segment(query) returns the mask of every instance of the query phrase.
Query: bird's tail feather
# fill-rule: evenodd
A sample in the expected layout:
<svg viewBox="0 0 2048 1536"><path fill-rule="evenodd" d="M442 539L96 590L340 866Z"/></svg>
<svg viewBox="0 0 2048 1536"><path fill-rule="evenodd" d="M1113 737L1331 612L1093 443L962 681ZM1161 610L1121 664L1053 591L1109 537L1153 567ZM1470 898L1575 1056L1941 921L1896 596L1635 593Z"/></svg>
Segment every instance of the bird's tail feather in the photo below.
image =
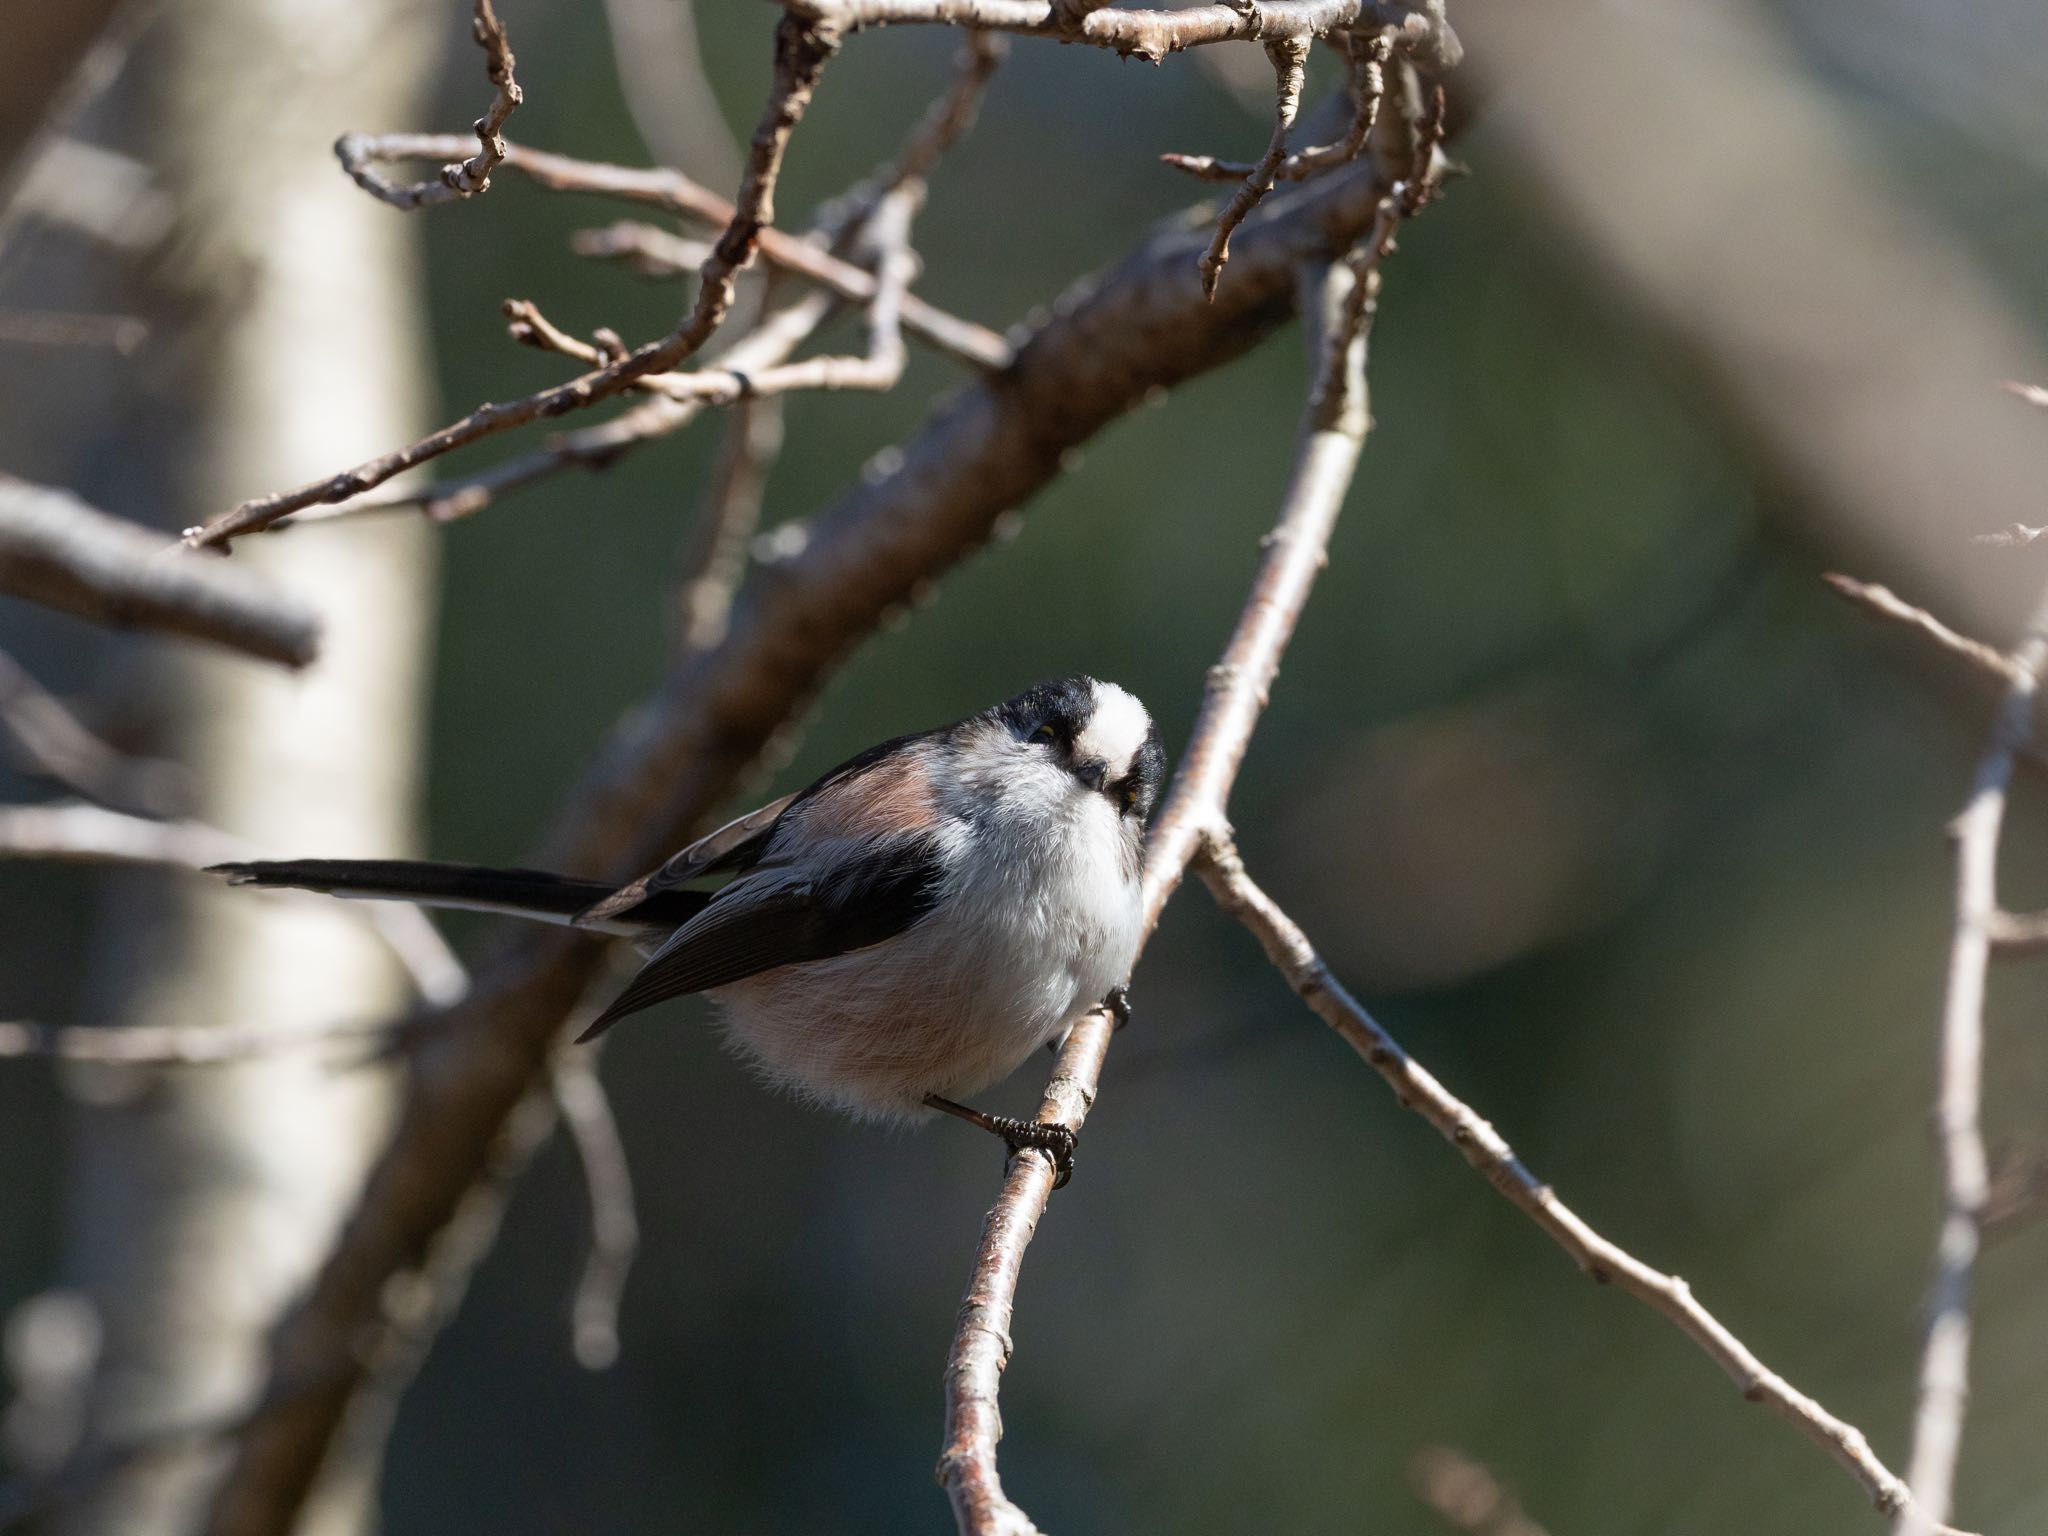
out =
<svg viewBox="0 0 2048 1536"><path fill-rule="evenodd" d="M231 884L309 890L344 898L406 901L425 906L471 910L568 925L583 911L612 894L614 886L540 871L421 861L304 859L215 865L210 871L225 876ZM585 925L594 931L633 936L680 926L709 900L708 894L685 891L661 892L611 921Z"/></svg>

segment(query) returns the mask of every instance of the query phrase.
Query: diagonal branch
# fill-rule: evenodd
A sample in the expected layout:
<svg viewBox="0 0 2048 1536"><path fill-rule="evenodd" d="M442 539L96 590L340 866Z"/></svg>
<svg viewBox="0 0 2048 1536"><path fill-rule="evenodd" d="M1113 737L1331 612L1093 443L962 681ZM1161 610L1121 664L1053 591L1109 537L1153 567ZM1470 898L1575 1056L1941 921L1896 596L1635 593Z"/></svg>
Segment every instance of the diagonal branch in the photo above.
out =
<svg viewBox="0 0 2048 1536"><path fill-rule="evenodd" d="M552 1082L555 1103L581 1163L591 1207L591 1242L574 1294L571 1312L572 1349L579 1364L590 1371L603 1370L615 1363L619 1353L618 1317L623 1292L640 1239L629 1159L611 1106L595 1067L595 1053L570 1050L556 1061Z"/></svg>
<svg viewBox="0 0 2048 1536"><path fill-rule="evenodd" d="M628 390L641 375L667 372L702 348L718 328L731 304L736 276L751 261L774 214L773 197L789 135L807 107L822 70L839 46L839 28L786 15L776 32L774 83L751 142L746 171L731 217L704 264L696 300L690 312L664 340L642 346L624 358L559 385L510 402L488 404L420 440L322 480L247 502L184 535L191 547L227 546L234 538L261 529L305 507L348 500L409 469L483 438L535 420L579 410Z"/></svg>
<svg viewBox="0 0 2048 1536"><path fill-rule="evenodd" d="M1944 1203L1908 1470L1916 1506L1901 1521L1902 1536L1923 1536L1949 1514L1967 1399L1973 1277L1989 1183L1988 1163L1980 1123L1986 977L2000 919L1997 895L1997 858L2008 789L2020 749L2029 743L2034 707L2048 658L2048 592L2043 593L2010 660L2010 677L1976 773L1971 799L1952 827L1957 850L1954 930L1942 1017L1937 1121L1943 1171Z"/></svg>
<svg viewBox="0 0 2048 1536"><path fill-rule="evenodd" d="M875 387L876 371L863 360L819 360L819 365L787 363L789 358L839 307L834 293L812 293L773 312L711 360L716 367L677 378L713 376L724 381L723 390L655 395L606 422L558 434L541 448L460 479L354 499L332 509L303 513L270 527L273 531L307 522L341 520L417 508L432 521L453 521L491 506L499 494L572 467L603 469L630 449L683 430L705 409L724 403L773 398L788 389L804 387ZM509 311L516 321L530 324L539 313L523 305ZM905 325L907 294L895 304L896 323ZM907 281L912 269L899 264L895 274ZM561 344L581 346L565 336Z"/></svg>
<svg viewBox="0 0 2048 1536"><path fill-rule="evenodd" d="M1214 831L1196 868L1222 909L1250 929L1287 982L1392 1088L1398 1104L1419 1114L1464 1156L1494 1189L1536 1223L1595 1282L1611 1283L1675 1323L1730 1377L1746 1400L1768 1406L1835 1458L1861 1485L1879 1511L1890 1516L1917 1510L1905 1482L1879 1462L1860 1429L1832 1415L1769 1368L1694 1296L1683 1279L1654 1269L1594 1230L1524 1165L1497 1130L1412 1059L1337 981L1300 928L1251 880L1225 830Z"/></svg>
<svg viewBox="0 0 2048 1536"><path fill-rule="evenodd" d="M657 864L694 829L846 657L895 609L991 538L1004 518L1060 474L1066 454L1161 391L1239 357L1289 316L1297 263L1340 256L1373 224L1385 190L1364 168L1334 174L1268 200L1238 233L1231 284L1210 304L1192 267L1204 238L1177 219L1114 270L1088 277L1042 319L1006 375L976 383L940 407L883 474L861 481L810 523L802 547L774 564L742 597L718 646L684 661L624 723L562 802L561 823L534 862L626 877ZM288 1528L353 1400L372 1377L376 1339L404 1326L391 1302L443 1252L442 1238L502 1180L508 1125L544 1075L563 1022L595 970L602 951L588 938L551 932L504 949L416 1060L393 1138L329 1260L275 1340L269 1393L239 1439L208 1527L217 1536L264 1536ZM1083 1026L1081 1038L1101 1040L1107 1031Z"/></svg>
<svg viewBox="0 0 2048 1536"><path fill-rule="evenodd" d="M1311 389L1289 485L1233 634L1208 678L1202 710L1146 849L1144 933L1148 938L1208 831L1225 823L1227 798L1324 554L1371 422L1365 387L1366 348L1378 282L1378 261L1400 208L1397 186L1377 201L1374 223L1358 246L1370 259L1360 267L1334 262L1303 300L1304 318L1324 345L1313 349ZM996 1464L999 1381L1011 1348L1011 1317L1024 1253L1051 1194L1055 1172L1049 1155L1026 1151L1013 1157L1000 1194L986 1219L947 1360L945 1441L938 1469L962 1536L1033 1536L1037 1528L1003 1492ZM1107 1013L1098 1009L1072 1027L1036 1117L1080 1130L1093 1103L1112 1029Z"/></svg>
<svg viewBox="0 0 2048 1536"><path fill-rule="evenodd" d="M157 820L81 803L0 805L0 859L31 858L199 871L215 864L265 857L267 852L224 830L193 820ZM351 914L376 933L408 973L420 998L436 1007L448 1007L460 999L469 987L466 970L423 911L399 903L347 904Z"/></svg>
<svg viewBox="0 0 2048 1536"><path fill-rule="evenodd" d="M525 175L541 188L641 203L715 225L728 225L736 216L735 205L672 168L640 169L578 159L508 143L503 167ZM877 284L874 275L802 236L764 227L758 234L762 261L815 283L854 303L871 302ZM904 302L904 329L938 349L978 368L1001 368L1009 363L1009 348L998 334L913 296ZM608 230L584 232L573 245L583 255L634 258L649 274L668 275L701 268L708 248L691 242L652 239L633 226L615 226ZM451 136L390 134L371 141L380 158L434 158L462 142Z"/></svg>
<svg viewBox="0 0 2048 1536"><path fill-rule="evenodd" d="M207 641L296 668L310 663L317 654L321 623L314 612L242 569L178 558L163 536L132 522L109 516L63 491L0 475L0 592L116 627L151 630Z"/></svg>
<svg viewBox="0 0 2048 1536"><path fill-rule="evenodd" d="M0 729L18 769L114 810L165 818L182 813L189 801L189 775L181 764L125 754L94 733L8 654L0 650Z"/></svg>
<svg viewBox="0 0 2048 1536"><path fill-rule="evenodd" d="M942 24L1031 35L1106 48L1121 55L1157 62L1173 51L1233 41L1282 42L1332 36L1362 24L1395 27L1398 42L1438 69L1456 65L1463 51L1444 18L1442 0L1407 5L1375 0L1239 0L1164 11L1106 6L1088 0L782 0L787 11L854 30L890 25Z"/></svg>

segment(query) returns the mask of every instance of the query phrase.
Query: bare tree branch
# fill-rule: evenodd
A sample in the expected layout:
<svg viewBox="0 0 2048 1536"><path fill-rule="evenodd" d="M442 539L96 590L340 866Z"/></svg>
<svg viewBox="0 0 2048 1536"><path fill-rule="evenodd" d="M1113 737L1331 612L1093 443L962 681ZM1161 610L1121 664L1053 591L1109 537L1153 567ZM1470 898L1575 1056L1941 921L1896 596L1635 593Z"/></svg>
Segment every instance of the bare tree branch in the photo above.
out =
<svg viewBox="0 0 2048 1536"><path fill-rule="evenodd" d="M907 286L917 273L917 261L908 244L910 214L922 198L922 184L913 182L889 192L867 222L865 237L876 253L876 286L869 307L869 351L864 357L826 356L767 366L754 370L707 367L679 373L640 375L633 386L678 401L718 407L748 398L766 398L799 391L888 390L900 379L906 358L900 327ZM571 337L552 324L529 301L511 300L504 306L515 339L599 367L610 361L609 349Z"/></svg>
<svg viewBox="0 0 2048 1536"><path fill-rule="evenodd" d="M1249 877L1226 833L1215 831L1197 868L1223 910L1249 928L1288 983L1393 1089L1397 1103L1419 1114L1464 1156L1495 1190L1528 1216L1596 1282L1613 1284L1673 1322L1729 1376L1746 1400L1768 1406L1828 1453L1854 1477L1880 1512L1889 1516L1920 1510L1906 1484L1876 1457L1860 1429L1834 1416L1769 1368L1694 1296L1684 1280L1654 1269L1598 1233L1523 1165L1498 1131L1413 1060L1336 980L1301 930Z"/></svg>
<svg viewBox="0 0 2048 1536"><path fill-rule="evenodd" d="M735 596L747 566L749 544L759 523L768 475L784 441L782 402L778 396L738 401L727 416L725 435L680 565L673 630L677 652L706 651L723 638Z"/></svg>
<svg viewBox="0 0 2048 1536"><path fill-rule="evenodd" d="M0 475L0 592L118 627L152 630L220 644L266 660L301 668L317 655L320 625L317 615L240 569L178 556L175 546L140 526L108 516L63 491Z"/></svg>
<svg viewBox="0 0 2048 1536"><path fill-rule="evenodd" d="M112 809L161 818L179 815L187 808L191 778L181 764L123 754L96 735L6 653L0 651L0 731L9 741L17 768Z"/></svg>
<svg viewBox="0 0 2048 1536"><path fill-rule="evenodd" d="M216 864L266 857L266 851L215 827L191 820L156 820L80 803L0 806L0 859L20 857L197 870ZM439 1008L455 1004L469 988L467 972L428 917L421 910L399 903L352 903L346 910L374 930L407 971L420 998Z"/></svg>
<svg viewBox="0 0 2048 1536"><path fill-rule="evenodd" d="M360 134L345 135L335 146L344 169L362 189L397 208L408 211L458 200L482 193L490 187L490 173L505 159L506 145L501 129L524 96L514 76L515 60L505 31L495 14L490 0L474 0L472 35L486 53L487 74L496 92L487 112L472 125L479 146L473 155L445 164L436 179L406 184L394 183L375 169L375 157L364 150L372 141Z"/></svg>
<svg viewBox="0 0 2048 1536"><path fill-rule="evenodd" d="M1377 258L1389 245L1388 229L1399 214L1398 190L1390 186L1359 246L1371 258L1362 270L1337 262L1324 271L1302 305L1306 324L1322 344L1312 349L1311 390L1290 481L1240 617L1219 663L1209 671L1203 706L1146 849L1144 934L1148 938L1209 828L1224 825L1228 796L1313 581L1324 564L1327 544L1371 423L1365 384L1366 347L1378 280ZM937 1468L962 1536L1031 1536L1037 1527L1003 1492L997 1468L999 1382L1011 1349L1011 1319L1024 1253L1055 1185L1051 1156L1029 1149L1013 1156L1001 1193L986 1218L948 1356L944 1448ZM1098 1009L1075 1024L1062 1050L1036 1116L1079 1132L1093 1104L1112 1028L1107 1012Z"/></svg>
<svg viewBox="0 0 2048 1536"><path fill-rule="evenodd" d="M461 479L351 500L330 510L303 513L271 526L271 531L307 522L336 520L417 508L435 522L466 517L492 504L499 494L571 467L602 469L628 450L682 430L709 406L772 397L791 387L816 387L821 373L836 372L841 387L852 387L873 370L832 360L820 369L798 363L785 373L786 359L836 311L839 299L832 293L814 293L772 312L714 358L710 375L724 382L722 390L652 397L605 423L560 434L538 451L517 457ZM529 310L522 306L514 318L525 320Z"/></svg>
<svg viewBox="0 0 2048 1536"><path fill-rule="evenodd" d="M1841 573L1829 572L1822 575L1830 589L1873 616L1913 629L1943 651L1957 657L1992 679L2007 684L2018 676L2015 660L2003 651L1954 630L1925 609L1909 604L1883 585L1867 583Z"/></svg>
<svg viewBox="0 0 2048 1536"><path fill-rule="evenodd" d="M1297 115L1304 83L1309 39L1299 36L1268 42L1265 49L1276 75L1275 121L1266 152L1248 174L1219 217L1215 233L1199 264L1206 290L1212 297L1227 259L1231 234L1273 186L1276 174L1286 157L1286 139Z"/></svg>
<svg viewBox="0 0 2048 1536"><path fill-rule="evenodd" d="M949 402L903 448L890 473L862 481L809 524L807 540L744 594L718 647L685 661L629 719L562 801L561 823L536 862L630 877L671 853L838 664L888 613L988 539L999 520L1059 474L1064 455L1158 391L1239 356L1291 313L1293 272L1301 259L1341 255L1372 225L1384 191L1364 169L1336 173L1265 201L1235 239L1232 283L1208 303L1192 266L1204 239L1176 221L1118 268L1082 283L1045 318L1001 379L977 383ZM395 1279L417 1274L488 1169L502 1168L503 1130L545 1071L561 1025L595 968L600 950L585 936L550 933L509 948L481 973L471 997L418 1055L395 1136L329 1262L276 1340L272 1379L318 1382L257 1412L241 1439L208 1527L219 1536L255 1536L288 1526L376 1353L360 1346L396 1324L387 1313ZM1077 1032L1084 1041L1107 1038L1099 1019ZM1041 1159L1022 1158L1017 1167L1045 1173Z"/></svg>
<svg viewBox="0 0 2048 1536"><path fill-rule="evenodd" d="M558 1058L552 1080L555 1102L582 1165L591 1206L591 1245L571 1306L572 1346L579 1364L592 1371L609 1368L619 1356L618 1318L623 1290L640 1240L629 1161L610 1104L595 1068L596 1053L571 1050Z"/></svg>
<svg viewBox="0 0 2048 1536"><path fill-rule="evenodd" d="M615 70L631 119L652 161L680 167L716 184L733 185L740 175L740 153L724 118L703 58L693 0L605 0L604 7Z"/></svg>
<svg viewBox="0 0 2048 1536"><path fill-rule="evenodd" d="M379 1046L407 1032L411 1021L383 1018L309 1030L302 1027L195 1025L56 1026L20 1021L0 1021L0 1059L45 1058L68 1062L129 1065L206 1066L245 1061L292 1052L350 1047L352 1061L366 1064L382 1053L363 1050L364 1046Z"/></svg>
<svg viewBox="0 0 2048 1536"><path fill-rule="evenodd" d="M580 160L508 143L504 168L526 175L542 188L639 202L715 224L729 223L736 213L734 205L675 170L633 168ZM855 303L871 302L877 282L873 274L838 257L810 239L765 227L759 232L760 254L766 263L810 280ZM914 296L904 302L904 329L936 348L978 368L997 369L1007 365L1011 352L999 334L947 313ZM574 245L581 255L633 257L652 275L682 275L701 263L710 248L658 231L666 240L643 233L644 227L617 225L606 231L583 232ZM391 134L374 140L382 158L435 157L461 141L445 136Z"/></svg>
<svg viewBox="0 0 2048 1536"><path fill-rule="evenodd" d="M1450 36L1440 20L1440 7L1373 4L1366 0L1241 0L1236 4L1210 4L1175 10L1127 9L1097 6L1090 0L954 0L782 0L789 12L854 30L901 24L943 24L1047 37L1088 44L1156 62L1170 52L1230 41L1284 42L1330 36L1366 21L1402 27L1401 36L1424 40ZM1440 56L1454 53L1455 39L1434 45Z"/></svg>
<svg viewBox="0 0 2048 1536"><path fill-rule="evenodd" d="M694 306L673 331L661 341L643 345L624 358L567 382L508 403L487 405L416 442L295 490L258 498L185 533L185 542L193 547L224 546L308 506L345 501L413 467L469 443L528 422L584 408L628 390L640 375L666 372L701 349L718 328L731 303L736 275L751 261L774 215L773 195L789 135L805 109L825 64L839 48L839 28L786 15L776 33L775 82L754 134L739 195L732 215L704 265Z"/></svg>
<svg viewBox="0 0 2048 1536"><path fill-rule="evenodd" d="M1986 976L1998 925L1997 861L2007 793L2018 752L2028 742L2043 669L2048 665L2048 592L2043 593L2009 662L2009 682L1976 774L1970 801L1952 827L1957 847L1955 918L1941 1028L1941 1061L1937 1119L1944 1178L1944 1212L1936 1253L1936 1271L1921 1370L1908 1474L1915 1501L1900 1523L1901 1536L1925 1536L1950 1514L1968 1389L1971 1292L1990 1180L1980 1120Z"/></svg>
<svg viewBox="0 0 2048 1536"><path fill-rule="evenodd" d="M1336 168L1357 159L1371 135L1385 90L1384 68L1391 54L1391 40L1384 31L1367 39L1354 33L1339 33L1333 40L1345 49L1350 66L1349 88L1353 99L1353 116L1343 139L1286 155L1270 171L1274 181L1301 180L1325 170ZM1160 156L1162 163L1205 181L1251 180L1259 174L1262 162L1225 162L1211 156L1165 153Z"/></svg>
<svg viewBox="0 0 2048 1536"><path fill-rule="evenodd" d="M1930 640L1940 652L1966 662L1974 679L2004 689L2017 673L2011 655L1954 630L1925 609L1909 604L1881 585L1866 583L1839 573L1824 573L1823 580L1836 592L1868 615L1898 624ZM2020 742L2013 748L2017 764L2037 774L2048 774L2048 752L2030 738ZM2008 940L1994 936L2001 945Z"/></svg>

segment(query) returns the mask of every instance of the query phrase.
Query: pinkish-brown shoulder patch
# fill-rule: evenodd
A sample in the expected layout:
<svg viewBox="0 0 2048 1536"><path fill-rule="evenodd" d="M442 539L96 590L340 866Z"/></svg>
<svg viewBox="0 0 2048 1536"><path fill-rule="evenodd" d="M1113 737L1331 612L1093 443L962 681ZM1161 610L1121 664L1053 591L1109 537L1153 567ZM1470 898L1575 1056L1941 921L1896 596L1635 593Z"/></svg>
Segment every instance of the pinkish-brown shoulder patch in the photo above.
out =
<svg viewBox="0 0 2048 1536"><path fill-rule="evenodd" d="M806 804L803 812L807 835L820 838L863 837L882 832L915 831L935 825L940 815L928 754L904 754L856 773L819 791Z"/></svg>

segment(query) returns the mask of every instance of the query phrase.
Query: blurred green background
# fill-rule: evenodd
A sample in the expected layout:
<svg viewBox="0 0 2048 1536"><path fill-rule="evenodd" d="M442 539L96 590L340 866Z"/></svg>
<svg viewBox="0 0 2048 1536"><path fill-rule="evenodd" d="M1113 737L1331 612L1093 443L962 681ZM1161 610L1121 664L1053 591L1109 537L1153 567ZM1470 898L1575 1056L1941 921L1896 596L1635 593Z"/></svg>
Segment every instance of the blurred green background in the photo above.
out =
<svg viewBox="0 0 2048 1536"><path fill-rule="evenodd" d="M1767 1360L1902 1463L1937 1194L1927 1114L1951 890L1944 822L1958 807L1987 714L1981 696L1828 598L1816 575L1833 554L1685 356L1646 335L1568 243L1484 111L1455 148L1472 173L1401 238L1373 342L1374 431L1344 521L1232 803L1247 861L1383 1021L1598 1228L1691 1284ZM1078 1167L1029 1253L1003 1394L1007 1488L1051 1532L1444 1530L1408 1486L1417 1449L1447 1443L1489 1465L1552 1533L1866 1533L1880 1524L1838 1467L1731 1386L1668 1324L1579 1276L1289 995L1250 942L1190 888L1144 959ZM939 1369L999 1153L958 1126L882 1135L771 1098L722 1055L693 1002L619 1030L604 1060L639 1184L645 1243L626 1301L623 1359L600 1375L573 1364L565 1312L587 1221L579 1172L557 1142L520 1182L499 1240L398 1414L382 1507L389 1532L938 1532ZM1117 426L995 546L859 654L816 710L780 788L878 738L952 717L1067 669L1113 677L1145 697L1178 748L1284 483L1304 368L1294 331ZM659 674L667 583L716 439L709 423L597 475L559 479L447 530L428 810L431 853L483 862L520 858L596 738ZM1157 68L1028 41L1013 46L974 134L939 170L917 232L927 297L1000 328L1191 200L1156 151L1255 152L1264 116L1188 58ZM528 296L567 329L658 335L687 292L579 262L566 237L614 213L504 179L488 198L422 215L443 403L452 412L558 378L558 362L505 344L497 301ZM2022 154L2001 158L1835 50L1820 7L1787 9L1817 83L2001 286L2039 313L2048 185ZM2048 1224L1995 1242L1984 1258L1962 1514L2002 1533L2047 1529ZM786 224L882 158L944 78L952 38L909 30L853 38L794 140L782 202ZM641 160L595 9L507 2L529 100L513 126L523 141L600 159ZM950 366L919 351L895 393L794 398L768 518L811 514L958 381ZM92 879L78 872L0 866L0 1013L78 1018ZM0 1069L0 1309L46 1284L55 1259L56 1101L48 1071ZM1993 988L1989 1123L1998 1144L2043 1134L2042 971L2007 967ZM771 7L713 4L699 18L721 106L743 132L765 79ZM2010 901L2047 898L2040 809L2024 794L2005 846ZM8 618L17 649L62 682L93 676L81 631ZM474 58L454 49L438 123L475 111ZM1020 1112L1040 1081L1029 1067L989 1107Z"/></svg>

